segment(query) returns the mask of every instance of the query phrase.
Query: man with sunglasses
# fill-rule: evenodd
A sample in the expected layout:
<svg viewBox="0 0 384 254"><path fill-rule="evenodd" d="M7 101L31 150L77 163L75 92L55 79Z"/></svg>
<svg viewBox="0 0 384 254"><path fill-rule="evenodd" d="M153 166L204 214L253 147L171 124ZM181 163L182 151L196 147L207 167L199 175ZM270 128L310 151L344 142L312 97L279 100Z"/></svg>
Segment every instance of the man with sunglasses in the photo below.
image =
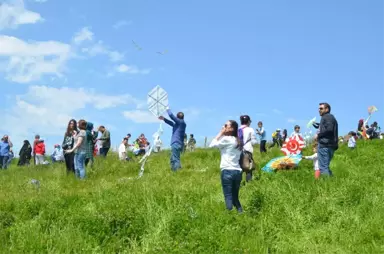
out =
<svg viewBox="0 0 384 254"><path fill-rule="evenodd" d="M329 167L331 161L333 157L334 153L338 148L338 123L334 116L330 114L331 110L331 106L327 103L319 103L319 112L321 119L319 128L319 132L317 136L318 144L318 155L319 165L320 171L322 175L327 175L332 176L332 172Z"/></svg>

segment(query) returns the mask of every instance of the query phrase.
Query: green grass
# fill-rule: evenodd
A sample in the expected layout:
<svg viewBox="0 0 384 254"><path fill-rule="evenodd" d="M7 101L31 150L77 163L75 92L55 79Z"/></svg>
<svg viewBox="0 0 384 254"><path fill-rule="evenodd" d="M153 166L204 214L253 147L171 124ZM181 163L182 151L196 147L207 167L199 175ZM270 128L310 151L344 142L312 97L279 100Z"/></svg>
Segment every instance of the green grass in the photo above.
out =
<svg viewBox="0 0 384 254"><path fill-rule="evenodd" d="M219 154L218 150L201 150L183 155L182 160L183 169L175 174L170 172L168 152L152 155L146 166L144 178L132 180L127 177L137 177L139 167L138 163L123 163L111 156L106 160L98 159L94 168L87 171L87 180L81 181L66 175L63 164L53 166L21 168L13 166L8 171L0 171L0 253L384 253L384 143L380 141L368 142L358 142L358 150L350 151L344 145L338 150L331 164L335 177L314 181L311 161L302 161L298 170L270 174L262 172L260 179L241 187L240 198L245 210L244 215L226 211L220 183ZM263 156L256 152L256 159L262 167L270 159L280 154L277 149ZM37 179L42 183L39 190L30 183L30 179Z"/></svg>

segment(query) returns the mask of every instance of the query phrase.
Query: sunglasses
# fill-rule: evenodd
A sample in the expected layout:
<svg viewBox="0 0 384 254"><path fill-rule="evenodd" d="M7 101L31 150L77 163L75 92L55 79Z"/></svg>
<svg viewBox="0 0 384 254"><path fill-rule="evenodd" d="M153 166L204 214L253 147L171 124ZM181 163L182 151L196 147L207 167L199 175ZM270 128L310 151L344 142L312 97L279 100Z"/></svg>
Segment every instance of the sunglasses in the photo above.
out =
<svg viewBox="0 0 384 254"><path fill-rule="evenodd" d="M322 107L320 108L318 109L320 110L324 110L324 108Z"/></svg>

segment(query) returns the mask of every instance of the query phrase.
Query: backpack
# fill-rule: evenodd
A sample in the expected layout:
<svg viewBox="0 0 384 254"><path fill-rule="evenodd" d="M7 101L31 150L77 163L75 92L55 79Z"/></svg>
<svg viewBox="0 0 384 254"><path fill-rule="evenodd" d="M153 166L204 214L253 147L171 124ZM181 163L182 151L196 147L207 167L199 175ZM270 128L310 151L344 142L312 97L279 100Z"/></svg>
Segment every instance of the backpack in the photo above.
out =
<svg viewBox="0 0 384 254"><path fill-rule="evenodd" d="M254 168L253 158L251 153L247 151L243 148L241 152L240 158L239 162L240 166L244 172L249 172L253 170ZM241 146L244 147L244 145L248 143L252 139L247 140L244 144L244 140L243 129L245 128L240 128L238 131L238 135L240 142Z"/></svg>

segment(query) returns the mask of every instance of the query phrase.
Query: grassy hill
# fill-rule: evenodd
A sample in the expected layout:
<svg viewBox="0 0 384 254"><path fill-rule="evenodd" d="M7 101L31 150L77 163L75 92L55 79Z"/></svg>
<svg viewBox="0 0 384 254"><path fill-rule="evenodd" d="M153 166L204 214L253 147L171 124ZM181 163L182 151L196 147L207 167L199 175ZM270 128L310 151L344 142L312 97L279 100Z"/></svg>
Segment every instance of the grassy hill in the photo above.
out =
<svg viewBox="0 0 384 254"><path fill-rule="evenodd" d="M127 179L138 175L139 164L118 162L116 154L104 160L98 158L95 167L87 170L87 180L81 181L66 175L63 164L37 167L21 168L14 166L5 171L0 171L0 253L295 253L384 253L384 143L380 140L372 142L358 142L358 150L350 151L344 145L338 150L331 165L336 177L314 181L311 161L302 161L298 170L274 174L260 173L260 179L243 186L240 191L240 199L245 210L244 215L226 211L220 183L219 164L219 152L215 150L201 150L183 155L182 160L183 169L175 174L169 170L169 152L152 155L147 163L144 177L140 179ZM281 153L276 149L263 156L256 152L256 158L262 166L270 159ZM38 179L41 185L40 190L30 183L30 179Z"/></svg>

